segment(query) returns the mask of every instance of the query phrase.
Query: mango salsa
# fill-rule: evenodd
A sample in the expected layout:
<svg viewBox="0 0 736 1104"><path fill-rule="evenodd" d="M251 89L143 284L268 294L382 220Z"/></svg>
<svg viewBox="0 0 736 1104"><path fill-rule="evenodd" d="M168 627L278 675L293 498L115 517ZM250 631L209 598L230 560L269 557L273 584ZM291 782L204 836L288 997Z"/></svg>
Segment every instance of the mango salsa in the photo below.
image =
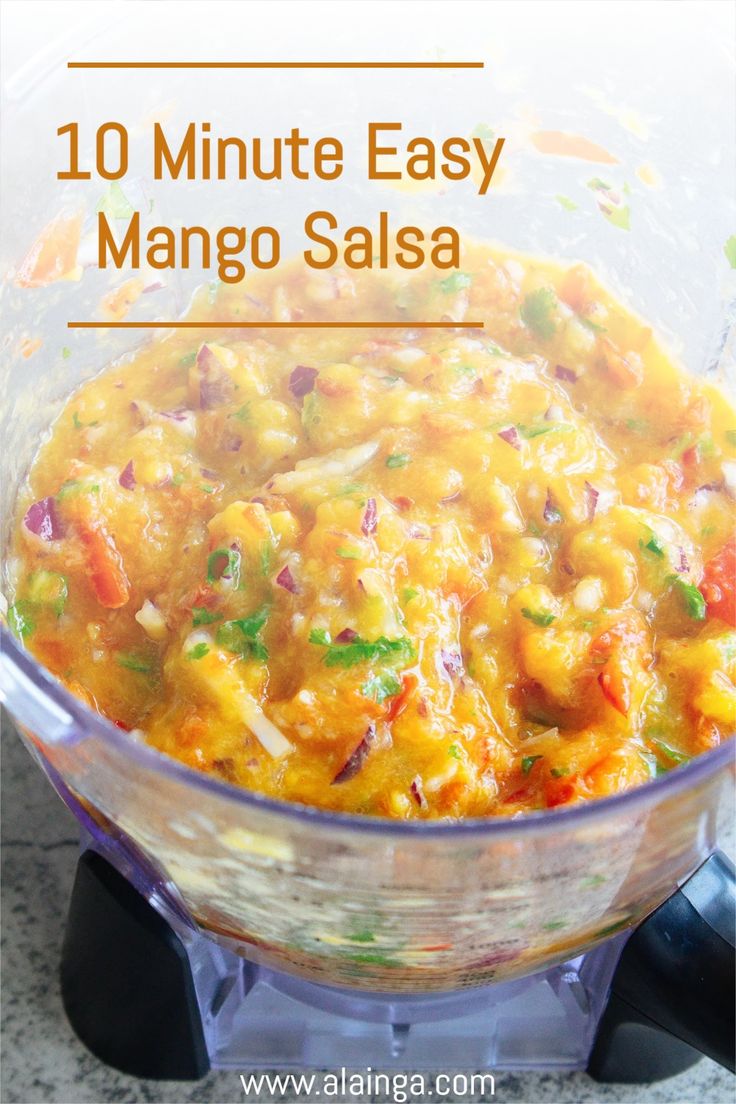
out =
<svg viewBox="0 0 736 1104"><path fill-rule="evenodd" d="M295 266L197 293L190 317L223 322L221 329L167 331L72 393L37 455L19 499L13 539L9 625L33 655L91 707L186 766L266 795L325 809L403 819L514 815L604 797L648 781L731 737L736 729L736 412L716 386L690 376L672 361L648 325L614 298L583 265L561 265L474 243L466 247L461 273L308 271ZM352 321L356 318L395 327L241 329L224 322Z"/></svg>

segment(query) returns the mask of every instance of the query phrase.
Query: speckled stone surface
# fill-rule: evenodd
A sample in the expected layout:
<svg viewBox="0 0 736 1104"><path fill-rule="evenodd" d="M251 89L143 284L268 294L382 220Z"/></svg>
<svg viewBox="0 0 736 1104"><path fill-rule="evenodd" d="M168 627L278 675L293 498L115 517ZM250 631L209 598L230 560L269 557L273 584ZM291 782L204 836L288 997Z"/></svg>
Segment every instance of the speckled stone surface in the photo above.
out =
<svg viewBox="0 0 736 1104"><path fill-rule="evenodd" d="M138 1081L103 1066L79 1044L68 1025L61 1008L57 970L67 903L75 866L77 839L75 822L53 793L7 722L2 733L2 1062L0 1076L0 1099L7 1104L154 1102L173 1104L284 1100L288 1097L245 1095L236 1073L216 1073L195 1084ZM698 1102L702 1104L733 1104L736 1084L730 1074L704 1059L696 1067L678 1077L650 1086L599 1085L584 1075L497 1075L495 1086L495 1101L535 1102ZM422 1101L447 1103L449 1097L428 1095ZM381 1104L392 1098L381 1095L362 1098ZM491 1096L467 1096L462 1101L491 1100Z"/></svg>

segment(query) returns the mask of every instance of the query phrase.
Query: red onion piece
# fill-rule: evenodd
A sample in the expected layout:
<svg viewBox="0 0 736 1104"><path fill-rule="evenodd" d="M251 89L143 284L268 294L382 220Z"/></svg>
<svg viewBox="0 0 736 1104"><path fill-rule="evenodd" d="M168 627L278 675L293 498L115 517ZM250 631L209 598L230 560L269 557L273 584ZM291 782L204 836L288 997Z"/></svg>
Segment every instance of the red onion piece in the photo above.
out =
<svg viewBox="0 0 736 1104"><path fill-rule="evenodd" d="M439 505L446 505L459 500L461 496L461 492L458 490L452 494L444 497L439 500Z"/></svg>
<svg viewBox="0 0 736 1104"><path fill-rule="evenodd" d="M334 778L332 784L340 784L353 778L360 771L367 756L376 734L375 725L370 724L363 738L342 768Z"/></svg>
<svg viewBox="0 0 736 1104"><path fill-rule="evenodd" d="M458 652L452 652L442 649L440 653L443 667L452 679L459 677L463 674L463 663L461 654Z"/></svg>
<svg viewBox="0 0 736 1104"><path fill-rule="evenodd" d="M559 364L555 368L555 376L559 379L572 383L577 382L578 377L576 373L572 370L563 365Z"/></svg>
<svg viewBox="0 0 736 1104"><path fill-rule="evenodd" d="M679 573L686 573L689 569L689 561L685 550L680 546L678 546L679 558L679 563L676 569Z"/></svg>
<svg viewBox="0 0 736 1104"><path fill-rule="evenodd" d="M176 421L186 421L190 414L190 413L185 407L170 411L163 411L159 412L159 416L165 418Z"/></svg>
<svg viewBox="0 0 736 1104"><path fill-rule="evenodd" d="M412 539L423 540L429 541L431 538L430 534L423 527L416 525L410 525L407 529L407 536Z"/></svg>
<svg viewBox="0 0 736 1104"><path fill-rule="evenodd" d="M417 775L412 781L410 789L413 797L416 803L420 808L425 809L428 807L428 802L423 791L421 778Z"/></svg>
<svg viewBox="0 0 736 1104"><path fill-rule="evenodd" d="M131 459L123 469L118 480L119 484L126 489L131 490L136 486L136 480L134 475L133 462Z"/></svg>
<svg viewBox="0 0 736 1104"><path fill-rule="evenodd" d="M238 452L242 444L242 437L234 434L233 436L226 438L222 446L224 451Z"/></svg>
<svg viewBox="0 0 736 1104"><path fill-rule="evenodd" d="M206 344L199 349L196 362L199 375L199 404L202 409L210 409L222 405L231 399L234 389L232 380L218 359Z"/></svg>
<svg viewBox="0 0 736 1104"><path fill-rule="evenodd" d="M297 587L288 565L285 565L276 577L275 583L291 593L296 593Z"/></svg>
<svg viewBox="0 0 736 1104"><path fill-rule="evenodd" d="M512 426L498 432L498 436L507 443L517 450L521 451L522 446L520 437L516 427Z"/></svg>
<svg viewBox="0 0 736 1104"><path fill-rule="evenodd" d="M367 501L361 525L361 531L367 536L375 534L377 526L377 515L376 502L374 498L369 498Z"/></svg>
<svg viewBox="0 0 736 1104"><path fill-rule="evenodd" d="M63 538L63 527L57 510L55 501L53 497L46 497L31 505L25 515L24 522L27 529L45 541L57 540Z"/></svg>
<svg viewBox="0 0 736 1104"><path fill-rule="evenodd" d="M335 643L343 644L350 643L358 637L358 633L350 627L345 627L335 638Z"/></svg>
<svg viewBox="0 0 736 1104"><path fill-rule="evenodd" d="M595 517L598 501L601 493L586 480L584 485L585 491L588 520L592 521Z"/></svg>
<svg viewBox="0 0 736 1104"><path fill-rule="evenodd" d="M318 374L318 370L309 366L297 365L291 373L289 381L289 390L295 398L302 398L312 391Z"/></svg>
<svg viewBox="0 0 736 1104"><path fill-rule="evenodd" d="M696 488L695 494L697 495L703 492L718 492L724 489L723 481L712 481L707 483L703 484Z"/></svg>
<svg viewBox="0 0 736 1104"><path fill-rule="evenodd" d="M229 380L225 377L215 378L204 376L200 382L200 408L205 409L212 409L224 404L231 398L232 391Z"/></svg>
<svg viewBox="0 0 736 1104"><path fill-rule="evenodd" d="M543 512L543 519L549 524L555 524L563 522L562 515L554 500L551 490L547 488L547 495Z"/></svg>

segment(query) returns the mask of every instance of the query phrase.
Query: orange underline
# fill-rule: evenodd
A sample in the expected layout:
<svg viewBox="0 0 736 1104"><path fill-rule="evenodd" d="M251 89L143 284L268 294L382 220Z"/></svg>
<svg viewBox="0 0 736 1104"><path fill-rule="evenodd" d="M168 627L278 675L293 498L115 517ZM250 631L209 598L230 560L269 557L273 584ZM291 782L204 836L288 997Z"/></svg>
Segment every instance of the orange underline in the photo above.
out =
<svg viewBox="0 0 736 1104"><path fill-rule="evenodd" d="M308 69L483 69L486 64L481 61L434 62L302 62L122 62L70 61L66 63L69 69Z"/></svg>
<svg viewBox="0 0 736 1104"><path fill-rule="evenodd" d="M194 329L270 329L291 328L295 329L338 328L382 329L455 329L460 328L483 329L485 324L481 321L448 322L434 321L414 322L378 321L352 321L348 322L326 321L291 321L287 322L269 321L249 321L245 322L227 321L105 321L94 320L92 321L69 321L66 326L71 329L153 329L157 328Z"/></svg>

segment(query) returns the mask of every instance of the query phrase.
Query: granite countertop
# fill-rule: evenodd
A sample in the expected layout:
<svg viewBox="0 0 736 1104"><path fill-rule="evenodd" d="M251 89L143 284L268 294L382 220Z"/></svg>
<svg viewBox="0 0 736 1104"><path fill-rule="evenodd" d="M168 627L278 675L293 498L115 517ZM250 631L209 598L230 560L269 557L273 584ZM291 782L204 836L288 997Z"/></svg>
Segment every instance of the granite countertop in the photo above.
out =
<svg viewBox="0 0 736 1104"><path fill-rule="evenodd" d="M51 1104L55 1102L168 1102L236 1102L274 1099L268 1096L245 1096L235 1072L213 1073L199 1083L186 1084L135 1080L104 1066L87 1052L72 1033L62 1010L59 992L58 965L64 922L77 854L77 826L32 761L9 724L4 724L2 741L2 1063L0 1078L0 1099L7 1104ZM673 1079L649 1086L599 1085L584 1075L497 1074L494 1100L522 1102L680 1102L698 1101L707 1104L734 1104L734 1081L730 1074L705 1058L697 1066ZM423 1101L447 1101L449 1097L427 1096ZM491 1097L466 1096L463 1101L480 1101ZM382 1104L390 1098L373 1096L374 1104Z"/></svg>

